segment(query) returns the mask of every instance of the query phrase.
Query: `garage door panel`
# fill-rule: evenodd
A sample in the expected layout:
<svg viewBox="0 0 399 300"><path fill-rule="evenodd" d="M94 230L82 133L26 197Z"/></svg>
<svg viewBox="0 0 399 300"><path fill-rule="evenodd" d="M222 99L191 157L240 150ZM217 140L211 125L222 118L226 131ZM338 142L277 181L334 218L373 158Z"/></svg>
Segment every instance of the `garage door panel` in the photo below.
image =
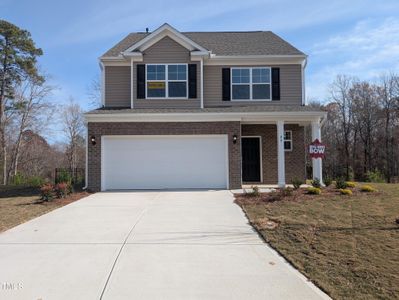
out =
<svg viewBox="0 0 399 300"><path fill-rule="evenodd" d="M103 137L102 179L102 189L152 189L175 188L227 188L227 136L221 136L142 136L127 136L123 137Z"/></svg>

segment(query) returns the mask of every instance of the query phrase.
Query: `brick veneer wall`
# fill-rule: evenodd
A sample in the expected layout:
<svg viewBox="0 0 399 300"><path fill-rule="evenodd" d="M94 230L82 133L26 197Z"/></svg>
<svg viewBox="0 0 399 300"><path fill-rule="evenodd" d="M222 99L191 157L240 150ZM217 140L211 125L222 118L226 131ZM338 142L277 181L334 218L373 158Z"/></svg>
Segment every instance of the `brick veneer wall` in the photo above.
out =
<svg viewBox="0 0 399 300"><path fill-rule="evenodd" d="M242 125L242 136L261 136L262 140L262 159L263 179L263 183L268 184L277 184L278 180L277 161L277 129L276 125L262 124L257 124L255 125ZM305 155L304 128L297 125L292 125L288 124L284 126L284 130L292 130L293 140L293 147L292 151L285 151L285 158L286 183L291 183L293 178L303 179L304 180L306 176L305 167Z"/></svg>
<svg viewBox="0 0 399 300"><path fill-rule="evenodd" d="M229 162L229 188L233 189L237 188L241 188L241 152L240 143L233 144L232 140L233 135L237 135L239 141L240 139L240 122L103 122L97 122L93 123L88 123L88 137L95 136L96 140L96 145L88 144L88 189L95 191L99 191L101 187L101 136L106 135L173 135L228 134Z"/></svg>

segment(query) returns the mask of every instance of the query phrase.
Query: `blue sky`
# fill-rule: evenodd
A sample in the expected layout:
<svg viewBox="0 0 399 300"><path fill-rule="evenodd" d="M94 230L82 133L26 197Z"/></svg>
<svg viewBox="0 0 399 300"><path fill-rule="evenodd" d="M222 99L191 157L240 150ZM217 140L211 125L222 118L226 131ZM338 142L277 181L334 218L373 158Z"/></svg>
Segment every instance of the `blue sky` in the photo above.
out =
<svg viewBox="0 0 399 300"><path fill-rule="evenodd" d="M92 0L82 1L0 0L0 17L30 31L38 47L43 48L44 54L40 61L41 68L51 75L51 83L58 87L53 96L53 101L59 103L66 102L70 95L86 109L90 108L86 90L90 83L99 74L98 57L130 32L144 31L147 26L151 31L166 22L181 31L191 31L272 30L301 50L309 55L306 77L307 97L311 99L327 100L329 85L337 73L357 76L361 79L376 79L382 71L399 71L399 0L376 1L372 0L320 1L256 0L236 1L226 0L210 1L206 0L198 1L179 0L161 1L115 1Z"/></svg>

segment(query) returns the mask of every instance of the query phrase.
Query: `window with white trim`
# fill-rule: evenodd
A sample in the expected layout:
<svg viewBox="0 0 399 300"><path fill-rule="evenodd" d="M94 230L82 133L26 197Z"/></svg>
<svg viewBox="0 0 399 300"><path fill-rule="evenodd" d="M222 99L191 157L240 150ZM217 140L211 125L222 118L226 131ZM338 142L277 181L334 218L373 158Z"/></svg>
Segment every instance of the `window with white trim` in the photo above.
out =
<svg viewBox="0 0 399 300"><path fill-rule="evenodd" d="M292 151L293 142L292 137L292 132L291 130L287 130L285 131L284 132L284 150L287 151Z"/></svg>
<svg viewBox="0 0 399 300"><path fill-rule="evenodd" d="M271 100L271 69L267 67L257 67L249 68L242 67L238 68L231 68L231 90L232 100L237 100L241 101L250 100L256 101L265 100Z"/></svg>
<svg viewBox="0 0 399 300"><path fill-rule="evenodd" d="M146 98L165 98L163 99L171 98L175 99L178 98L187 98L188 92L188 77L187 64L146 64Z"/></svg>

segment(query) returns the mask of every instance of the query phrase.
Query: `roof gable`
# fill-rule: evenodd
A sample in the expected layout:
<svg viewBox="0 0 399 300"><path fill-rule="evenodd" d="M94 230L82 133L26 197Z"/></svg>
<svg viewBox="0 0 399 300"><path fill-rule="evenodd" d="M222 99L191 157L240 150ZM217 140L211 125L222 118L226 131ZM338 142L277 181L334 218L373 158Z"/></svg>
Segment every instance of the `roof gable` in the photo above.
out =
<svg viewBox="0 0 399 300"><path fill-rule="evenodd" d="M166 37L170 38L184 47L190 51L202 51L207 52L207 50L184 35L168 24L166 23L160 27L153 32L147 35L122 52L125 54L135 51L144 51L159 41Z"/></svg>

